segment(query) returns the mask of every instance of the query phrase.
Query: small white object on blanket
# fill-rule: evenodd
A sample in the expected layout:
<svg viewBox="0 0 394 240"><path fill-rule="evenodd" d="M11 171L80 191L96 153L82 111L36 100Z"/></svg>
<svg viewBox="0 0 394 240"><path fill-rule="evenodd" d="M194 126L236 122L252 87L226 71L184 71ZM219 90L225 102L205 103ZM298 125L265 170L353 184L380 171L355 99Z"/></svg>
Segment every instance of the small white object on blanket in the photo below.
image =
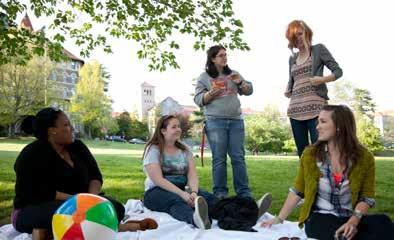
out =
<svg viewBox="0 0 394 240"><path fill-rule="evenodd" d="M143 202L141 200L129 199L124 206L126 210L126 212L142 213L144 210Z"/></svg>
<svg viewBox="0 0 394 240"><path fill-rule="evenodd" d="M213 221L212 228L208 230L200 230L189 224L176 220L166 213L156 212L143 207L142 201L130 199L125 205L127 220L141 220L145 218L152 218L156 220L159 226L158 229L152 230L132 232L121 232L116 234L116 240L151 240L155 239L168 240L215 240L219 239L234 240L242 239L243 240L276 240L282 237L298 237L301 239L307 239L304 231L298 227L298 223L294 222L286 221L282 224L275 225L270 228L265 228L259 227L262 221L274 217L268 213L265 213L258 221L254 227L257 232L227 231L219 228L216 220ZM22 234L13 229L11 224L0 227L0 233L7 237L6 240L30 240L32 235Z"/></svg>

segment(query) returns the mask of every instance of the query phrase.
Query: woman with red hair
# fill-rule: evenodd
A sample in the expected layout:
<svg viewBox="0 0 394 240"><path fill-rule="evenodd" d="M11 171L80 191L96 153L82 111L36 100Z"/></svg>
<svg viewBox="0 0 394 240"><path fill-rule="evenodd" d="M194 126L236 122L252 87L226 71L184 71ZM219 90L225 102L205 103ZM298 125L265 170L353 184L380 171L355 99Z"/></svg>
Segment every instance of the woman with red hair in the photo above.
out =
<svg viewBox="0 0 394 240"><path fill-rule="evenodd" d="M290 100L287 114L290 120L298 154L301 157L303 151L306 146L313 143L317 140L318 136L316 129L317 117L322 107L327 104L328 96L326 83L334 81L342 76L342 70L326 47L322 44L312 45L312 39L313 33L310 27L302 20L294 20L287 26L286 37L289 42L288 46L292 53L292 55L289 60L289 79L285 94ZM331 71L331 75L323 76L323 71L325 65ZM295 47L298 51L294 52Z"/></svg>

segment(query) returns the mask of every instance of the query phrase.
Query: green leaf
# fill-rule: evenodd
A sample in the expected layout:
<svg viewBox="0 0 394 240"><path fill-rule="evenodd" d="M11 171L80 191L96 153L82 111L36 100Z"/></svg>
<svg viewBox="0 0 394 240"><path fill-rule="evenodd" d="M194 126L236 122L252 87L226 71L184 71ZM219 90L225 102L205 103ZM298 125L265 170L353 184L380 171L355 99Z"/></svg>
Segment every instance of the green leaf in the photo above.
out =
<svg viewBox="0 0 394 240"><path fill-rule="evenodd" d="M234 21L234 25L239 27L243 27L243 25L241 21L242 20L237 20L239 19L235 20Z"/></svg>
<svg viewBox="0 0 394 240"><path fill-rule="evenodd" d="M174 50L180 48L180 43L175 39L178 34L185 34L194 37L197 41L191 46L196 50L205 49L207 43L220 42L227 45L231 44L233 49L249 50L248 44L242 40L243 28L241 20L235 19L231 0L190 1L166 0L155 1L141 0L126 0L118 1L114 0L98 1L93 0L69 1L42 0L40 1L30 1L29 6L36 17L44 16L49 19L53 19L48 28L55 32L52 39L44 39L22 31L14 32L8 32L9 38L1 36L0 47L1 51L0 63L7 63L10 56L21 58L20 62L24 62L31 57L31 54L40 54L39 50L30 50L23 47L29 45L32 41L39 48L54 42L61 43L71 39L80 47L80 53L82 57L87 57L95 48L103 48L105 52L110 52L110 45L108 36L133 40L135 45L144 50L143 54L137 54L137 58L146 58L149 70L165 71L167 67L178 68L175 55L161 55L169 47ZM17 1L7 1L7 8L2 8L4 14L14 20L16 15L24 14L27 6ZM94 31L93 25L104 25L104 32ZM52 54L50 59L55 60L61 55Z"/></svg>

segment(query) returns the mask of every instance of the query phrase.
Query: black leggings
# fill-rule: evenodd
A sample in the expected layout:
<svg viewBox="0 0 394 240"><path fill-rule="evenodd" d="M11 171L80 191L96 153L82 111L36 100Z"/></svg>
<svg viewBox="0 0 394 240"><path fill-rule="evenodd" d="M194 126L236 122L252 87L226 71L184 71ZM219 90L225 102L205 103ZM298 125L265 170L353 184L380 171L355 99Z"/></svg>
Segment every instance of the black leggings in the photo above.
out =
<svg viewBox="0 0 394 240"><path fill-rule="evenodd" d="M36 205L29 205L19 210L19 211L16 217L15 226L16 230L20 232L27 233L32 233L34 228L39 228L51 230L52 228L52 217L56 211L64 201L49 201L51 202L46 202ZM110 197L104 196L103 197L109 200L113 205L117 214L118 222L124 219L125 210L124 206L118 201Z"/></svg>
<svg viewBox="0 0 394 240"><path fill-rule="evenodd" d="M375 240L394 239L394 227L393 223L387 215L381 214L376 215L370 215L363 217L358 227L358 232L354 239L357 240ZM305 231L308 238L313 238L321 240L333 240L336 230L344 224L350 218L340 218L330 214L312 213L305 223Z"/></svg>

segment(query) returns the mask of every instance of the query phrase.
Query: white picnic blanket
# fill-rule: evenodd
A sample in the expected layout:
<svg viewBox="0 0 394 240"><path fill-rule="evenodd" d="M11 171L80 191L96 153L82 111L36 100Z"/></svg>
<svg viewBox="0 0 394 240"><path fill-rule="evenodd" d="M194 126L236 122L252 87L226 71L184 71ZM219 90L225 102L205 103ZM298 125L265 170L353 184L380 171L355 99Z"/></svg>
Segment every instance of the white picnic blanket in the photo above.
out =
<svg viewBox="0 0 394 240"><path fill-rule="evenodd" d="M302 239L307 239L303 230L298 227L297 222L292 222L286 221L282 224L275 225L268 229L260 227L261 221L274 217L270 214L266 213L259 219L254 228L257 232L248 232L223 230L218 227L217 221L213 220L212 228L208 230L200 230L187 223L176 220L166 213L155 212L143 207L142 201L130 199L127 202L125 206L127 219L140 220L149 217L155 219L159 225L158 229L145 231L129 232L121 232L116 235L116 240L154 240L158 239L165 240L199 240L197 239L212 240L222 239L231 240L257 240L276 240L281 237L298 237ZM19 233L9 224L0 227L0 240L31 240L31 235L24 233Z"/></svg>

